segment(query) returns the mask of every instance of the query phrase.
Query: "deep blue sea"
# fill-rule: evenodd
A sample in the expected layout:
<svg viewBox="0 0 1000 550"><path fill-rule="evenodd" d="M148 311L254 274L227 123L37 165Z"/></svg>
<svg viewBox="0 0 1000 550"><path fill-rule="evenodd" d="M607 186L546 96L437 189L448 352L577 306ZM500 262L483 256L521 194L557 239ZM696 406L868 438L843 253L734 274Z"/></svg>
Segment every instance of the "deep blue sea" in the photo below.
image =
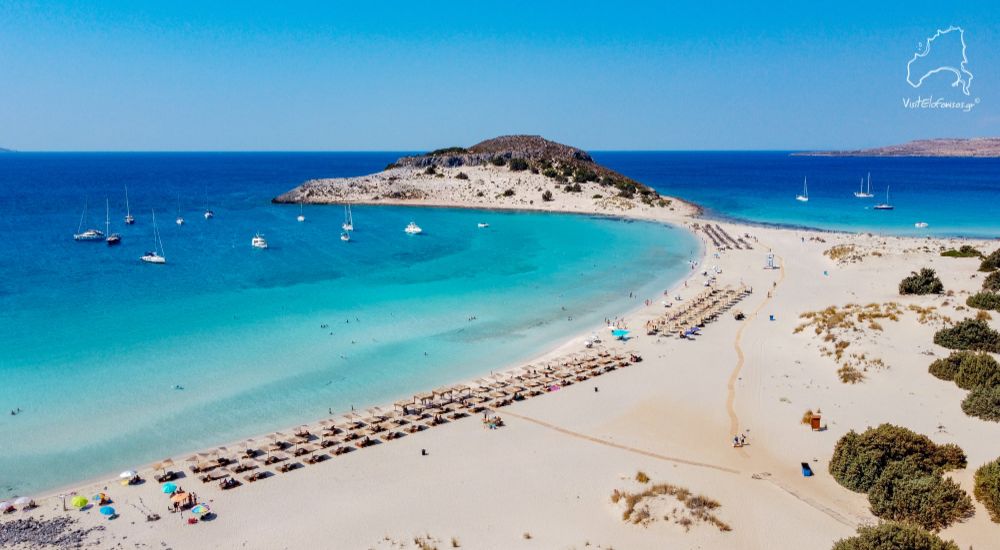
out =
<svg viewBox="0 0 1000 550"><path fill-rule="evenodd" d="M699 242L684 231L656 224L568 215L360 206L352 209L356 230L350 243L339 240L343 209L336 206L304 207L305 223L296 222L299 206L270 204L270 198L312 177L357 175L377 171L403 153L249 154L2 154L0 162L0 497L28 495L167 458L325 417L327 413L374 406L526 360L670 287L688 271L687 260L699 256ZM111 206L111 229L124 235L120 247L73 241L85 204L90 205L83 226L104 229L106 197ZM155 208L167 265L142 264L137 258L154 247L152 213ZM254 250L249 244L257 231L269 240L269 250ZM136 225L124 226L126 184ZM411 219L423 227L423 235L409 237L402 230ZM201 214L210 207L216 215L209 221Z"/></svg>
<svg viewBox="0 0 1000 550"><path fill-rule="evenodd" d="M597 152L592 155L596 161L652 186L662 193L693 201L706 209L707 215L749 221L855 232L866 231L908 236L962 236L995 238L1000 236L1000 159L869 158L792 156L787 152ZM870 172L873 198L860 200L852 195ZM795 201L807 176L810 201L806 203ZM871 206L885 201L887 186L893 211L872 210ZM929 226L920 230L914 226L923 221Z"/></svg>

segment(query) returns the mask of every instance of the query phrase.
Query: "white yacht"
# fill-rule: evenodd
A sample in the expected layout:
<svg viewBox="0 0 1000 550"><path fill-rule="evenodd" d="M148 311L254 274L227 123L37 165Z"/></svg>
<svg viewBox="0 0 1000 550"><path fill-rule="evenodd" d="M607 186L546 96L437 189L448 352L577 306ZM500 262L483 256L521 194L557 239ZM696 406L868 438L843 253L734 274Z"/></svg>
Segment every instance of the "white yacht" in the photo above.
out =
<svg viewBox="0 0 1000 550"><path fill-rule="evenodd" d="M83 230L83 226L86 220L87 212L87 202L85 202L85 206L82 214L78 228L78 232L74 236L74 240L83 242L92 241L99 241L104 240L105 234L99 230L90 228L92 229Z"/></svg>
<svg viewBox="0 0 1000 550"><path fill-rule="evenodd" d="M211 210L205 210L204 214L203 214L205 219L208 220L213 218L215 213Z"/></svg>
<svg viewBox="0 0 1000 550"><path fill-rule="evenodd" d="M930 225L926 222L918 222L914 224L914 227L920 229L926 228Z"/></svg>
<svg viewBox="0 0 1000 550"><path fill-rule="evenodd" d="M809 199L808 194L807 179L804 180L803 194L797 195L795 200L802 202L808 202Z"/></svg>
<svg viewBox="0 0 1000 550"><path fill-rule="evenodd" d="M415 222L411 221L404 230L405 233L412 235L414 235L422 233L422 228L419 227Z"/></svg>
<svg viewBox="0 0 1000 550"><path fill-rule="evenodd" d="M489 223L481 222L477 224L478 228L487 228L489 227Z"/></svg>
<svg viewBox="0 0 1000 550"><path fill-rule="evenodd" d="M875 196L871 193L870 178L870 171L867 178L867 190L865 187L865 180L863 177L861 180L861 184L860 188L858 192L854 192L854 196L857 198L871 198Z"/></svg>
<svg viewBox="0 0 1000 550"><path fill-rule="evenodd" d="M345 221L342 225L342 229L345 231L354 231L353 219L351 209L349 204L345 206Z"/></svg>
<svg viewBox="0 0 1000 550"><path fill-rule="evenodd" d="M125 186L125 196L127 213L125 219L124 217L125 224L130 225L134 224L136 219L131 215L129 203L127 190L127 186Z"/></svg>
<svg viewBox="0 0 1000 550"><path fill-rule="evenodd" d="M303 206L301 202L300 203L300 213L297 217L297 221L299 222L303 222L305 221L305 217L303 211Z"/></svg>
<svg viewBox="0 0 1000 550"><path fill-rule="evenodd" d="M340 240L344 242L349 242L351 238L350 235L348 231L344 231L340 236Z"/></svg>
<svg viewBox="0 0 1000 550"><path fill-rule="evenodd" d="M268 249L268 244L264 237L261 234L257 233L252 239L251 243L252 247L260 249Z"/></svg>
<svg viewBox="0 0 1000 550"><path fill-rule="evenodd" d="M140 259L142 262L154 264L165 264L166 262L163 252L163 247L155 220L155 210L151 211L154 235L154 251L147 251Z"/></svg>

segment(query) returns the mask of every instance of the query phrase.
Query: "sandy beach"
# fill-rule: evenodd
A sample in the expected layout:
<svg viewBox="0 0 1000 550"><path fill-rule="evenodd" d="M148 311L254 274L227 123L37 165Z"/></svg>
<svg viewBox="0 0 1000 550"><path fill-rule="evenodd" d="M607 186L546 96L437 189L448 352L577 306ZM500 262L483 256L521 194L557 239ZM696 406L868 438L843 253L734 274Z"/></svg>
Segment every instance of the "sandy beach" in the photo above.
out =
<svg viewBox="0 0 1000 550"><path fill-rule="evenodd" d="M964 415L959 405L965 392L928 374L928 363L949 353L932 343L933 333L947 321L972 316L962 304L982 283L977 260L940 257L940 250L970 243L990 252L996 244L955 239L914 239L762 227L699 219L697 207L673 198L667 207L611 197L595 183L574 194L558 190L549 178L492 167L447 168L441 179L405 167L351 180L316 180L280 198L286 202L398 204L421 206L542 210L652 220L684 226L704 240L705 255L685 282L658 295L636 297L650 304L622 313L632 338L614 341L606 327L591 327L532 363L593 351L642 356L641 362L495 410L506 425L491 430L475 415L228 490L197 480L181 457L172 457L187 476L175 483L195 492L215 512L209 520L188 525L189 513L168 513L168 500L145 468L146 484L123 487L114 479L76 487L78 495L107 491L120 517L110 521L93 509L64 512L60 495L37 498L38 508L1 519L69 515L82 527L104 527L87 535L87 543L102 548L768 548L781 549L826 548L874 520L865 497L839 486L826 471L834 444L845 432L891 422L927 435L939 443L957 443L969 457L969 468L949 474L971 494L974 468L997 457L996 425ZM823 353L824 340L810 330L797 331L802 313L851 304L899 304L902 312L895 321L847 335L863 381L842 383L834 359ZM682 487L720 503L713 513L729 530L702 520L687 524L663 519L678 505L668 499L652 503L649 523L623 522L623 505L611 501L614 490L639 491L638 471L654 482ZM692 338L646 334L647 323L676 311L705 290L710 275L716 288L750 288L754 291ZM997 529L978 502L975 516L940 533L963 547L990 548ZM951 295L899 296L899 280L923 266L935 269ZM806 410L821 410L825 430L813 431L799 421ZM742 241L740 247L714 244L705 224ZM828 251L842 245L854 247L840 260L831 259ZM598 331L603 342L588 351L584 339ZM799 471L804 461L817 473L805 479ZM733 435L746 437L746 446L733 448ZM923 318L909 306L935 309ZM317 432L319 418L303 418ZM394 190L413 198L386 198ZM553 201L539 199L545 190L552 190ZM161 520L146 522L148 513L159 513ZM764 269L771 252L776 269Z"/></svg>

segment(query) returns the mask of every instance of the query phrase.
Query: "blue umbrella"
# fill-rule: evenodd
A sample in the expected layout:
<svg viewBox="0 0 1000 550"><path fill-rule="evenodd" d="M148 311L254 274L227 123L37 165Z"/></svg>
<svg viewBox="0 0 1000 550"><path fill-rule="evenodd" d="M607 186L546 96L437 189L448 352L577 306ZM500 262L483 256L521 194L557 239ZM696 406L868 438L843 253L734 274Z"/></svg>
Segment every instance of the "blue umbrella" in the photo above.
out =
<svg viewBox="0 0 1000 550"><path fill-rule="evenodd" d="M177 486L173 483L165 483L162 487L162 492L165 494L170 494L176 491L177 490Z"/></svg>
<svg viewBox="0 0 1000 550"><path fill-rule="evenodd" d="M623 339L628 335L630 331L622 329L613 329L612 332L613 337L619 339Z"/></svg>
<svg viewBox="0 0 1000 550"><path fill-rule="evenodd" d="M99 509L99 511L102 515L109 516L113 516L117 513L116 512L114 508L110 506L104 506Z"/></svg>

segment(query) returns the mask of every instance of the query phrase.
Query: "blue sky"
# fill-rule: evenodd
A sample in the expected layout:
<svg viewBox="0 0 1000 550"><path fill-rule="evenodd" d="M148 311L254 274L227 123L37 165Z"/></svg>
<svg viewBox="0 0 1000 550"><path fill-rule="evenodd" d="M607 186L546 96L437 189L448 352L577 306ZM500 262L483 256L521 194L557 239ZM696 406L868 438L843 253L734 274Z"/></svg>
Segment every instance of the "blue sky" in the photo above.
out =
<svg viewBox="0 0 1000 550"><path fill-rule="evenodd" d="M533 133L589 149L789 149L865 147L927 137L1000 135L1000 8L996 2L900 2L890 9L875 2L771 3L766 9L747 2L571 2L243 2L212 5L208 2L38 2L0 1L0 146L26 150L418 150L473 142L504 133ZM970 98L950 87L946 76L928 79L918 91L906 84L906 64L922 39L952 24L965 28L972 82ZM901 99L931 95L958 100L981 99L970 113L904 109Z"/></svg>

